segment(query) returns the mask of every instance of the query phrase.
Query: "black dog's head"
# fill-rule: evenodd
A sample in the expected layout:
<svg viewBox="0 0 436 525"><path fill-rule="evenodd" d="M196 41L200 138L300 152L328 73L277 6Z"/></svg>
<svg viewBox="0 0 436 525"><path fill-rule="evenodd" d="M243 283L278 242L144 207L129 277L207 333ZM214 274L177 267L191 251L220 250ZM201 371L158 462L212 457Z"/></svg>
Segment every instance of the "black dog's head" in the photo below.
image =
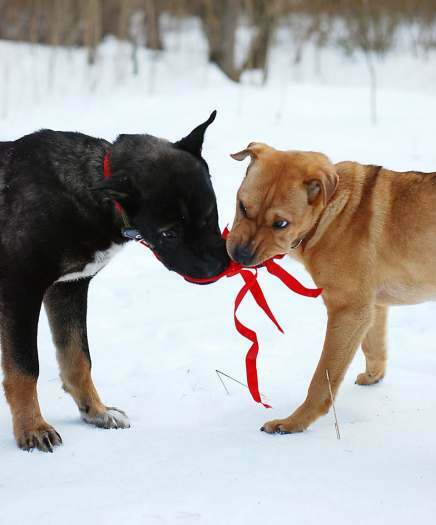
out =
<svg viewBox="0 0 436 525"><path fill-rule="evenodd" d="M220 273L225 269L229 261L219 228L216 200L207 164L201 155L202 146L206 129L214 121L216 114L215 110L207 121L197 127L183 139L174 143L149 135L120 135L114 144L111 154L112 176L101 184L106 196L118 200L126 211L132 226L138 230L153 249L168 269L193 278L202 278L211 277Z"/></svg>

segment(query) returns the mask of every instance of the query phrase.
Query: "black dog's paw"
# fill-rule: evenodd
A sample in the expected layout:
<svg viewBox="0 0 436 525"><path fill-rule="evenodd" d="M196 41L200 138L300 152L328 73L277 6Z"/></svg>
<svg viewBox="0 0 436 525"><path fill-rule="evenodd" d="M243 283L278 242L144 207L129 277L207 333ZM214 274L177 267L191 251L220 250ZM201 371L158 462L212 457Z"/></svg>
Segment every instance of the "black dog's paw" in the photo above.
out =
<svg viewBox="0 0 436 525"><path fill-rule="evenodd" d="M84 421L90 424L94 424L96 426L100 428L111 429L120 429L129 428L130 424L129 419L125 412L121 410L114 407L105 407L105 411L94 413L81 411L81 416Z"/></svg>
<svg viewBox="0 0 436 525"><path fill-rule="evenodd" d="M44 452L48 452L52 453L54 451L54 447L62 445L62 439L58 432L54 428L49 425L44 426L44 427L33 430L22 431L16 438L18 446L23 450L30 451L37 449Z"/></svg>

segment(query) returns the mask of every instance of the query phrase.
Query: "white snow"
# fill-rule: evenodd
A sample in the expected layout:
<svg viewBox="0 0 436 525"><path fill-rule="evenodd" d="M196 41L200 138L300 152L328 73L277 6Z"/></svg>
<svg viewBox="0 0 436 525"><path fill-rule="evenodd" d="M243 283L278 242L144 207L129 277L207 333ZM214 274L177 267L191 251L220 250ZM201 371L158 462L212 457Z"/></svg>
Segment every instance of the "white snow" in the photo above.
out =
<svg viewBox="0 0 436 525"><path fill-rule="evenodd" d="M102 430L83 423L71 398L62 391L45 313L41 316L39 336L40 375L39 396L43 414L62 436L64 443L54 454L24 453L15 447L7 402L0 396L0 521L1 525L90 523L239 525L276 524L434 524L436 512L436 304L392 308L389 323L389 370L384 382L370 387L355 386L354 379L365 367L359 351L343 383L336 404L342 439L337 441L332 413L322 418L304 434L274 437L258 431L267 419L286 416L302 402L321 350L327 318L322 301L295 296L271 276L262 273L260 279L271 306L287 333L281 336L248 299L241 308L240 319L257 330L262 345L258 364L261 389L274 407L268 411L253 402L246 389L228 380L226 394L215 373L217 368L245 382L244 356L249 344L235 332L232 315L233 302L241 283L238 276L210 286L193 286L167 270L144 248L132 243L95 277L91 286L88 321L94 380L105 404L125 410L130 419L130 430ZM13 139L42 127L80 131L112 139L119 133L145 132L177 140L217 108L219 117L208 130L203 154L209 163L219 203L222 227L233 220L235 192L246 169L228 156L255 139L282 148L321 150L336 161L349 159L380 164L396 169L436 170L436 112L434 54L427 61L409 58L402 50L380 65L379 125L370 126L368 79L363 59L348 60L331 51L324 51L322 73L315 75L307 61L295 68L284 52L275 63L281 64L266 87L232 84L205 62L204 50L189 30L173 37L170 51L160 56L142 52L140 76L122 81L116 70L130 70L129 50L110 40L102 49L102 59L93 71L84 66L84 53L0 42L0 140ZM298 263L286 261L282 264L306 285L314 284Z"/></svg>

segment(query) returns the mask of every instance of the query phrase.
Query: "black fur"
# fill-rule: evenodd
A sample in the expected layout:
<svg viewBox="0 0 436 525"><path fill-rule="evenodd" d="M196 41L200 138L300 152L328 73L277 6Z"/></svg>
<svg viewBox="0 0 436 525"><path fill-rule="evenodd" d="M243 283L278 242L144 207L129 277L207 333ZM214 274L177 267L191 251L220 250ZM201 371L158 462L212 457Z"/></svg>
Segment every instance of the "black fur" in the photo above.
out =
<svg viewBox="0 0 436 525"><path fill-rule="evenodd" d="M207 164L201 156L201 149L206 128L215 119L215 111L208 120L178 142L174 143L148 135L120 135L114 143L79 133L42 130L11 142L0 143L0 298L3 360L5 386L13 370L38 378L38 360L36 342L37 322L42 301L47 292L53 334L59 350L64 338L70 338L69 330L76 329L81 333L83 352L89 360L86 332L86 293L73 293L75 285L56 283L63 275L81 271L94 257L94 253L127 241L121 236L122 221L114 206L114 199L118 200L126 212L131 223L154 249L167 268L192 277L209 277L221 272L229 264L225 246L219 231L216 201ZM109 151L112 177L103 179L103 158ZM71 322L75 325L70 328L68 311L74 312ZM56 307L66 310L56 314Z"/></svg>

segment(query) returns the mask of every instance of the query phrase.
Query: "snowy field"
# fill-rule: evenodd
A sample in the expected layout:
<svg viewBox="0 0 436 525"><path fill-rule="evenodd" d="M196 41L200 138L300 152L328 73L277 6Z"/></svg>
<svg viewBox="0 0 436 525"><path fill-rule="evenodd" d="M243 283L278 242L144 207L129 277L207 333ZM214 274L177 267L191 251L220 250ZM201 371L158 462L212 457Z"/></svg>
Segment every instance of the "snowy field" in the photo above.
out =
<svg viewBox="0 0 436 525"><path fill-rule="evenodd" d="M127 411L133 426L128 430L101 430L82 423L72 399L60 389L54 350L44 313L41 317L39 339L40 370L39 393L43 415L61 434L65 444L52 454L24 453L15 447L7 403L0 396L0 525L97 523L218 525L297 524L434 524L436 509L436 305L391 308L389 327L390 362L384 382L367 388L354 385L355 376L364 369L363 353L358 352L335 402L343 439L337 441L331 413L302 434L285 436L261 434L259 427L268 419L286 416L303 400L322 347L327 315L321 301L293 295L271 276L260 277L271 306L287 332L280 336L247 298L239 318L258 331L262 347L258 364L260 385L274 409L266 410L252 401L246 389L230 382L227 396L215 373L216 368L245 381L244 356L249 344L234 331L232 315L233 300L241 284L238 276L207 287L193 286L167 271L140 246L130 245L95 278L91 287L88 326L95 382L104 401ZM0 140L13 139L42 127L80 131L114 140L117 134L145 132L177 140L217 108L218 118L208 131L203 152L210 166L219 203L221 226L233 220L234 196L245 168L228 156L254 139L282 148L321 150L335 161L352 159L398 169L436 170L436 139L435 54L426 61L398 53L390 60L379 64L378 126L370 126L368 78L363 59L348 59L326 51L316 73L310 55L297 68L284 53L274 62L271 81L263 88L247 81L241 86L230 83L213 67L205 63L204 50L190 34L175 35L170 52L157 56L142 52L140 75L121 81L121 72L130 70L129 50L111 41L102 48L100 62L92 71L84 66L84 53L0 43ZM283 264L308 286L313 282L298 263L288 261Z"/></svg>

